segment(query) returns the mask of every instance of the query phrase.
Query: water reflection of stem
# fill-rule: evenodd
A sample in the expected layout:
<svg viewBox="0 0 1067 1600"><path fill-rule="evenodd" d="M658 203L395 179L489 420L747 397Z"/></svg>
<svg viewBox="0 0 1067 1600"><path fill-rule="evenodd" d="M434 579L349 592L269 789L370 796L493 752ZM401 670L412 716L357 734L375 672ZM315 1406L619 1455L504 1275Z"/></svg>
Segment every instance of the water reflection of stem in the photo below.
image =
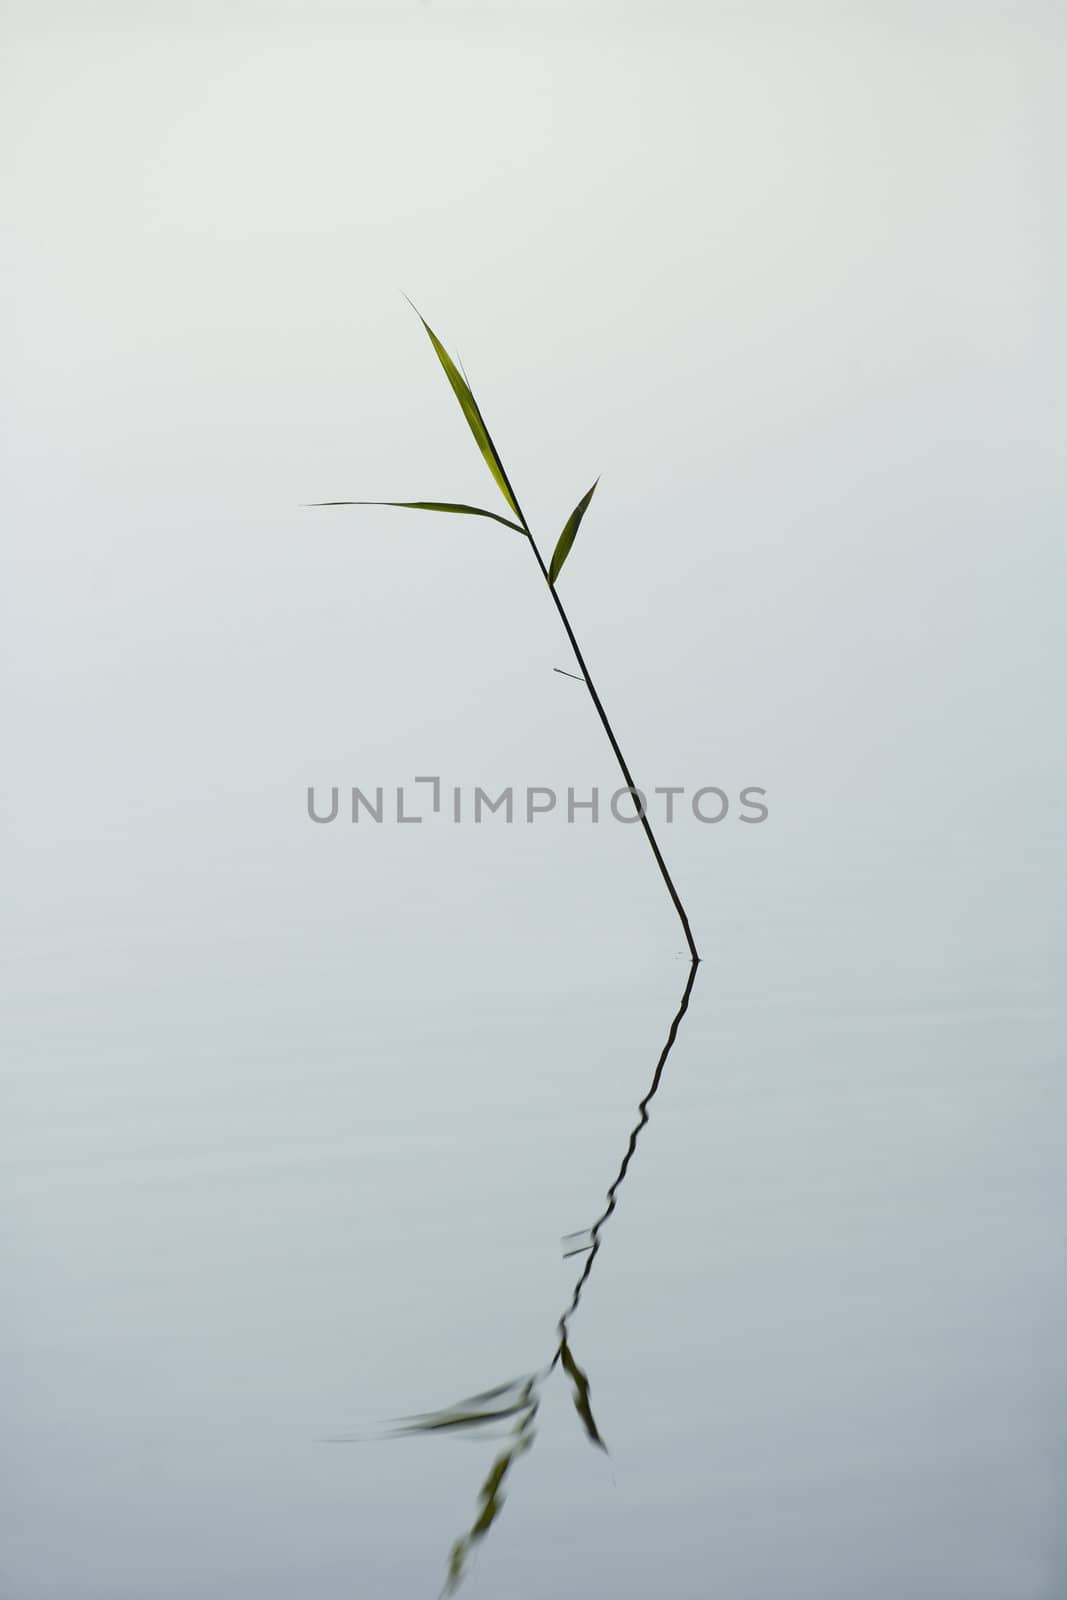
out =
<svg viewBox="0 0 1067 1600"><path fill-rule="evenodd" d="M632 1130L617 1174L607 1193L605 1207L589 1232L588 1258L557 1324L558 1345L552 1358L541 1370L497 1386L440 1411L407 1418L401 1432L410 1434L488 1428L495 1422L516 1417L505 1448L498 1454L479 1492L477 1514L469 1530L456 1540L451 1550L443 1595L453 1595L462 1582L472 1553L494 1523L504 1504L503 1485L515 1462L532 1447L542 1387L558 1365L569 1377L574 1405L590 1442L603 1451L607 1449L593 1415L588 1377L575 1360L570 1345L570 1327L600 1251L605 1226L616 1209L619 1192L629 1170L641 1132L650 1119L650 1105L658 1091L694 987L698 962L690 963L685 987L658 1059L649 1088L639 1104L637 1120Z"/></svg>
<svg viewBox="0 0 1067 1600"><path fill-rule="evenodd" d="M691 964L679 1006L672 1020L666 1041L657 1062L650 1086L638 1107L638 1119L632 1131L617 1175L607 1193L605 1209L590 1230L591 1247L584 1269L576 1284L570 1304L559 1320L558 1329L562 1344L566 1338L569 1321L574 1315L600 1249L603 1229L616 1208L618 1192L627 1174L641 1132L649 1120L649 1107L659 1088L667 1060L672 1050L682 1021L688 1009L695 981L698 963L694 960Z"/></svg>

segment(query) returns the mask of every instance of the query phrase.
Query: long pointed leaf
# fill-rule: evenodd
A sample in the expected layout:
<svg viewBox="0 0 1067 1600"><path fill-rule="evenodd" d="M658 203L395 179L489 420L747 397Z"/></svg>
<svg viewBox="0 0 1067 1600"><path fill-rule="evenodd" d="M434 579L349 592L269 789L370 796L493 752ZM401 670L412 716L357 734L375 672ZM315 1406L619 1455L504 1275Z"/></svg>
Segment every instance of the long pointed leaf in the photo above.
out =
<svg viewBox="0 0 1067 1600"><path fill-rule="evenodd" d="M565 1338L561 1343L560 1352L562 1363L572 1381L574 1388L574 1403L590 1441L606 1453L607 1448L598 1430L592 1414L590 1400L590 1387L586 1376L575 1362Z"/></svg>
<svg viewBox="0 0 1067 1600"><path fill-rule="evenodd" d="M528 1409L528 1403L520 1402L509 1406L491 1410L480 1410L468 1412L451 1411L431 1414L411 1419L404 1426L393 1430L397 1434L406 1434L470 1428L476 1428L523 1413Z"/></svg>
<svg viewBox="0 0 1067 1600"><path fill-rule="evenodd" d="M371 506L392 507L477 516L488 518L525 535L525 530L516 522L487 510L460 503L425 501L403 502L379 502L367 500L341 500L337 501L312 503L310 508L353 506Z"/></svg>
<svg viewBox="0 0 1067 1600"><path fill-rule="evenodd" d="M480 1509L468 1532L455 1541L451 1550L443 1595L453 1595L461 1586L470 1556L477 1543L484 1538L501 1511L505 1501L503 1486L509 1472L516 1461L532 1447L534 1440L532 1431L520 1432L512 1446L497 1457L479 1491Z"/></svg>
<svg viewBox="0 0 1067 1600"><path fill-rule="evenodd" d="M520 1400L525 1404L529 1403L535 1385L536 1375L524 1374L475 1394L464 1397L450 1405L431 1412L404 1416L392 1419L396 1422L412 1423L470 1411L483 1407L485 1403L507 1397L513 1400Z"/></svg>
<svg viewBox="0 0 1067 1600"><path fill-rule="evenodd" d="M443 345L417 308L413 306L431 342L481 452L506 501L521 523L522 515L500 458L470 387Z"/></svg>
<svg viewBox="0 0 1067 1600"><path fill-rule="evenodd" d="M581 499L568 519L557 542L551 561L549 571L549 582L554 585L561 569L572 547L579 527L597 486L599 477L586 494Z"/></svg>
<svg viewBox="0 0 1067 1600"><path fill-rule="evenodd" d="M444 1595L454 1594L462 1583L469 1557L475 1544L485 1537L502 1508L505 1497L502 1492L502 1486L518 1452L514 1447L498 1456L479 1492L480 1510L468 1532L455 1541L450 1556Z"/></svg>
<svg viewBox="0 0 1067 1600"><path fill-rule="evenodd" d="M469 1408L506 1395L513 1395L528 1401L534 1387L536 1375L524 1374L513 1379L458 1401L452 1409Z"/></svg>

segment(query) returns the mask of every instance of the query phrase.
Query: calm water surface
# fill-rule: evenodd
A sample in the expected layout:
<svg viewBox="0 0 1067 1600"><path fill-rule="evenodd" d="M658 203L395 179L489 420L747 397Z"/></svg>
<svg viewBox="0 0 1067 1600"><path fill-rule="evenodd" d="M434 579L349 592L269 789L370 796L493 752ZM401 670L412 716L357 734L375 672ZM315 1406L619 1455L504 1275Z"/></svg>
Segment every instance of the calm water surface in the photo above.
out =
<svg viewBox="0 0 1067 1600"><path fill-rule="evenodd" d="M13 4L4 88L6 311L0 690L6 781L0 788L0 1600L434 1600L502 1443L473 1433L389 1437L394 1424L548 1366L585 1256L563 1252L603 1212L687 979L678 928L640 836L620 825L313 826L305 787L411 781L613 790L618 780L552 609L519 535L477 519L301 509L311 500L424 496L495 506L494 490L401 287L461 355L543 548L597 472L602 482L563 578L567 606L639 782L768 788L765 826L672 824L662 839L705 959L568 1335L607 1454L593 1447L558 1366L463 1594L482 1600L1062 1600L1067 1596L1067 1125L1064 562L1064 26L1056 6L546 3Z"/></svg>
<svg viewBox="0 0 1067 1600"><path fill-rule="evenodd" d="M564 1259L561 1237L592 1225L619 1167L684 987L688 966L637 841L556 835L566 870L552 872L529 834L502 829L494 840L464 838L456 867L384 830L376 847L403 888L357 916L335 851L306 836L272 877L255 847L174 889L167 907L120 931L84 904L65 928L28 927L5 1072L3 1270L15 1297L2 1334L5 1449L2 1593L11 1600L434 1596L500 1444L479 1435L383 1438L392 1418L432 1410L547 1364L585 1255ZM510 1472L507 1503L470 1565L471 1596L855 1597L1053 1600L1067 1585L1062 1523L1065 1212L1062 1016L1048 947L1053 913L1013 924L1009 892L989 926L964 892L989 874L980 839L939 850L859 831L800 851L786 826L710 859L699 836L680 841L705 960L569 1333L609 1455L591 1448L560 1369L545 1383L534 1446ZM1051 838L1018 854L1014 893L1032 907L1063 856ZM610 877L618 886L605 939L594 942ZM200 938L193 923L206 895L219 913ZM448 937L462 899L464 940ZM301 882L318 912L301 920Z"/></svg>

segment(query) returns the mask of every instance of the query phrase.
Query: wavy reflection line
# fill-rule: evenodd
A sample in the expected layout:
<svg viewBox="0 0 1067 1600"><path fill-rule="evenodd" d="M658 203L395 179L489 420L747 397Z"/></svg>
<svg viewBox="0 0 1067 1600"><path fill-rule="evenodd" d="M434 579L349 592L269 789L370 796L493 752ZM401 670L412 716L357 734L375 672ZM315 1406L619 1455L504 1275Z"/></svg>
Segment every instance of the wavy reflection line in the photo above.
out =
<svg viewBox="0 0 1067 1600"><path fill-rule="evenodd" d="M576 1283L569 1306L561 1315L557 1328L562 1343L565 1339L570 1319L574 1316L600 1250L603 1230L616 1208L619 1189L625 1179L642 1131L650 1119L649 1106L659 1090L666 1064L689 1006L699 963L694 961L690 965L683 993L655 1068L650 1086L638 1107L638 1119L633 1128L615 1180L607 1191L605 1208L590 1230L590 1253L584 1268Z"/></svg>

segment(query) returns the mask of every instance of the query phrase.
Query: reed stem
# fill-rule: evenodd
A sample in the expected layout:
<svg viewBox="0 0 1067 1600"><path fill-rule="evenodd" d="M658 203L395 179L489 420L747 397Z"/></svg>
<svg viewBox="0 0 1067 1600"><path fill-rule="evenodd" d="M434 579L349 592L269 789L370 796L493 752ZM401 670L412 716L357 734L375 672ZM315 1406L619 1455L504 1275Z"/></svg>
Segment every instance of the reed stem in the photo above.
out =
<svg viewBox="0 0 1067 1600"><path fill-rule="evenodd" d="M637 805L637 787L595 685L565 609L555 586L550 580L548 570L533 534L512 489L512 495L518 515L542 575L547 585L593 704L608 739L625 782ZM700 960L688 917L646 813L647 807L639 806L639 820L682 927L692 962L696 965Z"/></svg>

